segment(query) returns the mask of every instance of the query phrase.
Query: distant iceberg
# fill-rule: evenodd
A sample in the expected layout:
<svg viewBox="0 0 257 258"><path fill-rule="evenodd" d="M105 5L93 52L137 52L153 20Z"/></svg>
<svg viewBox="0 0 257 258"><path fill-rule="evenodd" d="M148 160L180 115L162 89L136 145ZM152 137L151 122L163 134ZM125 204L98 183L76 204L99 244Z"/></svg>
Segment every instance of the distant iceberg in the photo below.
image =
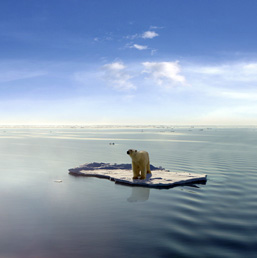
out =
<svg viewBox="0 0 257 258"><path fill-rule="evenodd" d="M82 176L102 178L108 179L118 184L133 186L147 187L152 188L170 188L181 185L196 184L205 184L207 180L207 174L197 174L185 172L171 172L161 167L156 167L151 165L152 174L147 174L147 178L143 180L137 179L132 179L132 174L131 164L120 164L100 163L95 163L87 163L75 168L69 169L69 174L76 176Z"/></svg>

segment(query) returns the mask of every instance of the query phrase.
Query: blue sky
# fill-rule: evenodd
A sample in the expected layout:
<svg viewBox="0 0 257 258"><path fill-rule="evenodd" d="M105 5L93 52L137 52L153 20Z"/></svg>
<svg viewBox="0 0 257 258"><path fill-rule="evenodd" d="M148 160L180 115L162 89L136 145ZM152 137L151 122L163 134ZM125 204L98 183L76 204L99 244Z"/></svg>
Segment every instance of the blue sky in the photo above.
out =
<svg viewBox="0 0 257 258"><path fill-rule="evenodd" d="M134 125L153 124L188 124L257 125L257 1L253 0L238 1L234 0L155 0L128 1L100 0L46 0L42 1L28 0L5 0L0 3L0 124L25 124L130 124Z"/></svg>

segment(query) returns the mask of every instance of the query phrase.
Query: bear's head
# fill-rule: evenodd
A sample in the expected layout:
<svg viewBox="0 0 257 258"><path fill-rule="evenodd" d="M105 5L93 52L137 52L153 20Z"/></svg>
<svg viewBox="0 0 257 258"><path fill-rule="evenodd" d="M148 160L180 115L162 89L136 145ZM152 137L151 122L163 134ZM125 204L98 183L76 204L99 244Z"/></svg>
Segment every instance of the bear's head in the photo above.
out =
<svg viewBox="0 0 257 258"><path fill-rule="evenodd" d="M130 148L127 152L127 153L130 157L134 156L137 152L137 150L131 149Z"/></svg>

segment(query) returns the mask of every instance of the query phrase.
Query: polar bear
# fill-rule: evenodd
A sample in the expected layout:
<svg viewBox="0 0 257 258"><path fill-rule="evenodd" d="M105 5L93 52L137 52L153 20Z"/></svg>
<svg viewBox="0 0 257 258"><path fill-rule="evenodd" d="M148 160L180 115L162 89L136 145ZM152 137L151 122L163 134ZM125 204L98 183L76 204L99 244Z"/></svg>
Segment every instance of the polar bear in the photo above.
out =
<svg viewBox="0 0 257 258"><path fill-rule="evenodd" d="M150 167L149 155L148 152L144 151L139 151L131 149L130 148L127 152L127 154L131 157L132 161L133 179L138 179L139 175L140 177L140 179L145 179L147 173L151 174ZM141 175L140 173L141 171Z"/></svg>

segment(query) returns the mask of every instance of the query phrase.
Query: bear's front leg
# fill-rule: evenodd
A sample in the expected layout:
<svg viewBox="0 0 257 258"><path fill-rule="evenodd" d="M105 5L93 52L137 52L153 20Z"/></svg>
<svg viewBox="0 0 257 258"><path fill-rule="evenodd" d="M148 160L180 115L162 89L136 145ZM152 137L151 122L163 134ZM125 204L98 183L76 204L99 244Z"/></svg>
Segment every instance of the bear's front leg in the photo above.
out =
<svg viewBox="0 0 257 258"><path fill-rule="evenodd" d="M133 177L133 179L138 179L140 170L138 166L139 165L136 165L133 161L132 163Z"/></svg>

